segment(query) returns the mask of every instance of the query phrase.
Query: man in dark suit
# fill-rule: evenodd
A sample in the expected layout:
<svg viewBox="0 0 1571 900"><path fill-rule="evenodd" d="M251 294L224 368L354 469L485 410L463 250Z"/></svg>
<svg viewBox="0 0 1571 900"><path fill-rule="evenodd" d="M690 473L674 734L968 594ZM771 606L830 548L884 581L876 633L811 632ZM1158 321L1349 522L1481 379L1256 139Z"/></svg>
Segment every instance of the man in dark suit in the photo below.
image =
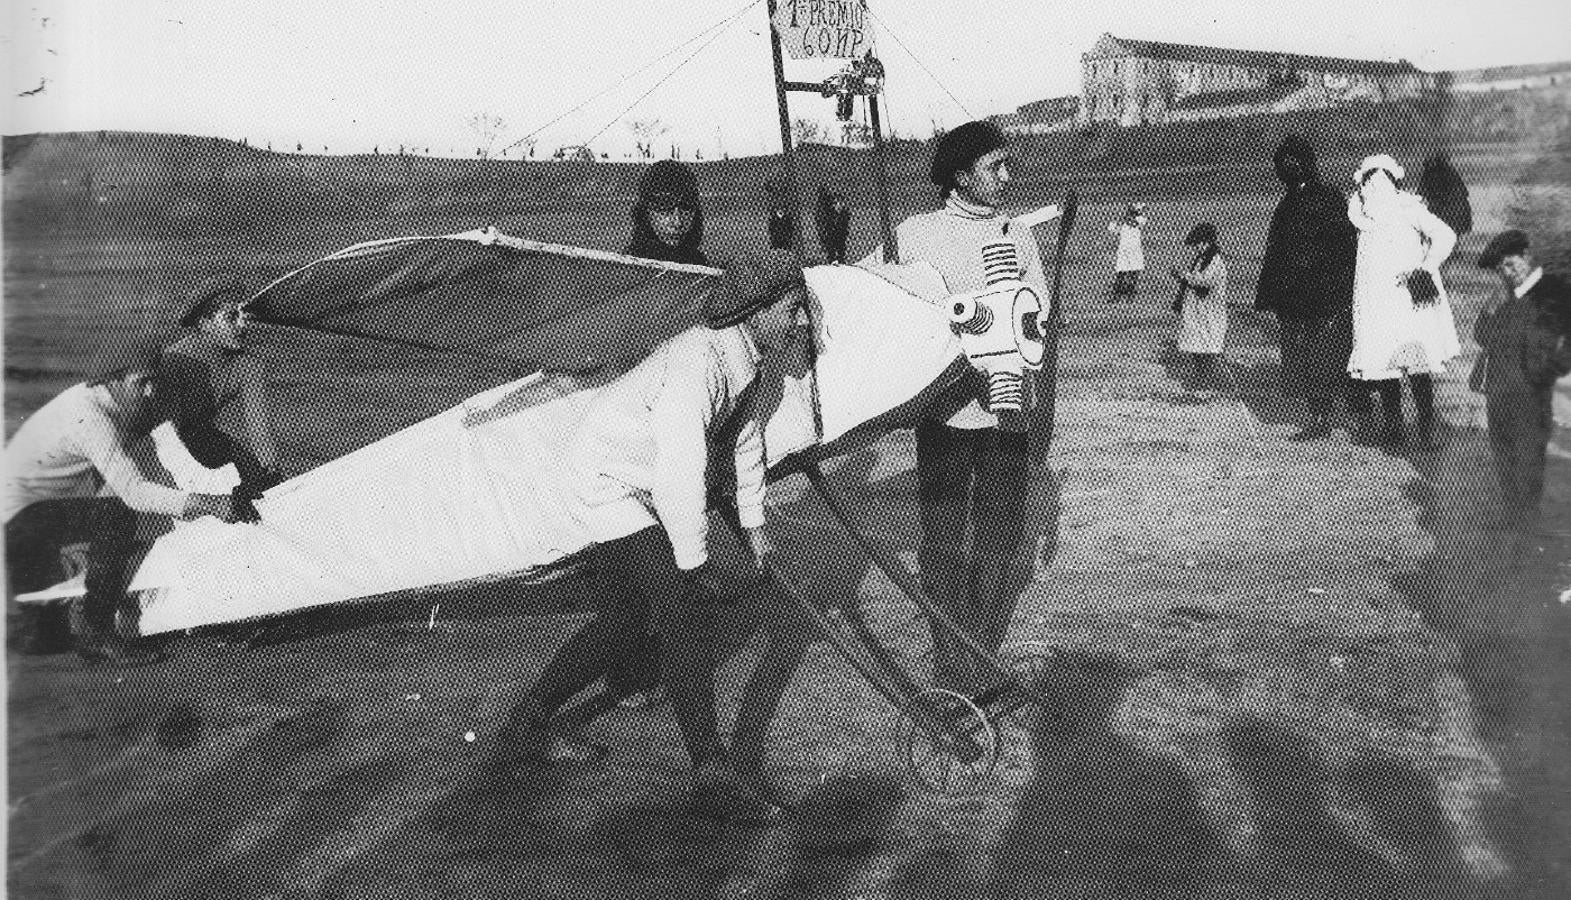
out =
<svg viewBox="0 0 1571 900"><path fill-rule="evenodd" d="M1543 488L1547 444L1552 430L1552 395L1554 382L1571 371L1571 284L1557 274L1547 273L1533 261L1526 233L1511 229L1492 239L1479 258L1479 267L1498 272L1508 293L1478 318L1474 337L1484 351L1474 369L1470 387L1485 394L1488 429L1503 496L1506 522L1525 530L1535 524Z"/></svg>

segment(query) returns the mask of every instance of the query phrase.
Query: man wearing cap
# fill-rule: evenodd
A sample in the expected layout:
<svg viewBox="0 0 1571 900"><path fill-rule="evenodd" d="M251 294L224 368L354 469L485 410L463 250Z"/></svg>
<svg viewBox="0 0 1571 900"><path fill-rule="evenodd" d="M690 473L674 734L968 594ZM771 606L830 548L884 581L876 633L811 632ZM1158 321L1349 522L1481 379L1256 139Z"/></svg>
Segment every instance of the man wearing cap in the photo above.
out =
<svg viewBox="0 0 1571 900"><path fill-rule="evenodd" d="M571 444L572 480L595 546L592 554L600 587L595 618L564 645L525 694L503 734L524 757L540 762L590 761L606 751L577 737L552 730L552 718L571 697L606 674L651 627L662 642L662 676L694 770L694 800L703 812L743 819L767 817L773 808L744 788L718 735L713 678L711 586L716 582L708 566L706 461L712 446L730 445L734 456L737 512L758 565L772 551L764 527L765 464L762 426L752 408L752 389L764 359L789 347L805 317L806 290L800 266L787 251L770 251L734 264L704 303L704 323L670 339L595 395Z"/></svg>
<svg viewBox="0 0 1571 900"><path fill-rule="evenodd" d="M148 365L138 365L68 388L26 419L6 446L3 511L6 528L6 566L11 589L21 594L45 588L61 576L58 561L61 548L84 541L90 544L85 562L85 596L71 609L77 652L87 661L131 665L157 660L157 655L120 639L115 628L134 545L137 512L193 519L210 514L227 523L246 520L229 496L188 493L146 479L127 447L165 420ZM9 628L14 644L23 652L55 652L51 636L25 626ZM20 624L25 611L12 609L13 624ZM100 496L100 489L107 486L113 496Z"/></svg>
<svg viewBox="0 0 1571 900"><path fill-rule="evenodd" d="M232 462L240 475L243 492L253 496L278 482L277 454L268 422L266 395L266 372L258 359L243 352L248 316L243 304L249 295L246 284L235 275L212 277L197 287L179 324L190 331L165 349L159 364L158 388L176 432L193 458L204 466L215 469ZM219 427L220 415L236 415L248 440L238 441Z"/></svg>
<svg viewBox="0 0 1571 900"><path fill-rule="evenodd" d="M919 508L922 534L919 563L924 592L986 650L996 650L1002 642L1014 610L1008 581L1025 536L1025 510L1030 478L1030 434L1000 429L998 417L985 406L985 381L974 375L931 405L916 430ZM1012 160L1004 133L990 122L972 121L945 133L936 144L930 172L943 208L906 219L896 229L899 263L928 262L940 273L951 295L984 288L983 246L1006 238L1016 243L1022 278L1047 297L1040 252L1029 229L1009 230L1003 207L1010 189ZM950 637L935 625L935 683L964 691L973 688L961 654ZM1027 381L1034 392L1052 389L1039 379Z"/></svg>
<svg viewBox="0 0 1571 900"><path fill-rule="evenodd" d="M1471 388L1485 394L1488 430L1508 521L1528 529L1535 523L1542 494L1547 446L1552 428L1552 392L1555 381L1571 371L1571 286L1558 274L1548 273L1534 262L1526 233L1510 229L1492 239L1478 259L1479 267L1496 271L1507 289L1506 295L1478 318L1473 336L1483 350L1471 378Z"/></svg>

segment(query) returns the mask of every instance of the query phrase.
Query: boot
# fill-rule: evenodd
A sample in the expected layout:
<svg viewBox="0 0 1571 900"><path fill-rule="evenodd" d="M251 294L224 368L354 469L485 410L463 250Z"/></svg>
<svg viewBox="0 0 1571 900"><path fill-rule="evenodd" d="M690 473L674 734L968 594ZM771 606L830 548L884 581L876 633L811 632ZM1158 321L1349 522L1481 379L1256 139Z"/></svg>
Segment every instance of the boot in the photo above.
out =
<svg viewBox="0 0 1571 900"><path fill-rule="evenodd" d="M78 638L77 652L84 662L122 668L132 668L160 662L167 658L162 651L137 642L130 642L116 635L83 635Z"/></svg>
<svg viewBox="0 0 1571 900"><path fill-rule="evenodd" d="M1422 452L1436 452L1440 447L1435 438L1434 394L1432 377L1426 373L1412 375L1409 380L1416 411L1416 449Z"/></svg>
<svg viewBox="0 0 1571 900"><path fill-rule="evenodd" d="M1380 442L1381 446L1390 451L1399 450L1405 439L1404 419L1401 401L1401 382L1398 378L1379 382L1378 387L1381 408L1384 416L1384 426L1382 430Z"/></svg>
<svg viewBox="0 0 1571 900"><path fill-rule="evenodd" d="M609 754L609 748L602 744L554 729L550 719L542 713L532 699L525 699L498 735L499 742L510 755L520 763L547 766L569 763L592 763L604 758Z"/></svg>
<svg viewBox="0 0 1571 900"><path fill-rule="evenodd" d="M778 821L783 814L783 810L761 796L747 785L723 752L717 752L696 767L693 773L691 801L694 813L700 816L744 824L763 825Z"/></svg>

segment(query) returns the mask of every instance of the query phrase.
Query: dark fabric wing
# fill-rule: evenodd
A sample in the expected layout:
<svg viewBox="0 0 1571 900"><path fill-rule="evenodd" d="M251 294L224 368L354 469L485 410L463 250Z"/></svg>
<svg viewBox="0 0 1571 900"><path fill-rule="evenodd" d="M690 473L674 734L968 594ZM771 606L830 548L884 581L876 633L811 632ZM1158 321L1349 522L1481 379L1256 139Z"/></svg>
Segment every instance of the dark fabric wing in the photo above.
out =
<svg viewBox="0 0 1571 900"><path fill-rule="evenodd" d="M355 248L317 262L271 284L247 306L259 322L358 337L409 347L503 361L522 372L541 370L580 372L637 361L664 339L700 321L701 301L716 279L714 273L679 269L607 254L561 252L546 245L512 246L459 237L397 240Z"/></svg>
<svg viewBox="0 0 1571 900"><path fill-rule="evenodd" d="M286 475L294 475L365 446L449 408L479 392L536 371L586 373L629 368L664 340L699 321L703 298L717 281L716 270L664 265L615 255L518 241L463 236L398 239L351 247L280 278L247 302L258 328L249 343L268 369L271 416Z"/></svg>

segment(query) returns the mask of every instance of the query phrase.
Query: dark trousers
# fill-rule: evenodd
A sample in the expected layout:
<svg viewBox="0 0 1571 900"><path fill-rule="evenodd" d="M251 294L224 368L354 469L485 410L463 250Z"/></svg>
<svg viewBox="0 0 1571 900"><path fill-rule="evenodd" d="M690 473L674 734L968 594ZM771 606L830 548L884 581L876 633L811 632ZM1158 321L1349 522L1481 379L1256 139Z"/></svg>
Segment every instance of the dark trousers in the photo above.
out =
<svg viewBox="0 0 1571 900"><path fill-rule="evenodd" d="M87 637L103 637L113 633L116 614L124 598L130 560L135 548L136 514L116 497L94 497L38 501L24 508L6 524L6 563L10 595L43 589L67 577L60 560L60 549L73 543L90 543L86 561L86 594L80 605L80 626ZM13 610L12 622L20 624L16 614ZM25 623L18 631L26 633Z"/></svg>
<svg viewBox="0 0 1571 900"><path fill-rule="evenodd" d="M1487 424L1497 475L1501 485L1506 513L1523 521L1529 521L1536 516L1543 491L1547 446L1552 430L1552 394L1550 386L1528 391L1489 393L1486 397Z"/></svg>
<svg viewBox="0 0 1571 900"><path fill-rule="evenodd" d="M1352 349L1351 313L1346 311L1331 316L1306 318L1280 317L1279 342L1284 379L1284 394L1303 397L1310 414L1317 418L1329 418L1337 396L1342 395L1350 415L1359 418L1368 417L1372 408L1367 387L1347 374L1347 365Z"/></svg>
<svg viewBox="0 0 1571 900"><path fill-rule="evenodd" d="M548 664L529 694L535 709L547 717L555 714L574 694L618 670L619 665L643 652L647 634L659 636L661 674L688 752L696 766L720 751L714 683L716 663L713 653L714 620L712 602L695 577L677 567L668 538L660 527L652 526L629 536L597 545L593 551L597 582L597 605L593 619L563 645Z"/></svg>
<svg viewBox="0 0 1571 900"><path fill-rule="evenodd" d="M1010 568L1016 564L1024 531L1024 512L1030 471L1027 436L995 429L960 429L925 421L916 429L919 513L923 537L918 558L924 592L986 651L996 651L1003 642L1013 613L1015 597L1009 595ZM935 665L941 670L961 663L953 639L934 625Z"/></svg>

